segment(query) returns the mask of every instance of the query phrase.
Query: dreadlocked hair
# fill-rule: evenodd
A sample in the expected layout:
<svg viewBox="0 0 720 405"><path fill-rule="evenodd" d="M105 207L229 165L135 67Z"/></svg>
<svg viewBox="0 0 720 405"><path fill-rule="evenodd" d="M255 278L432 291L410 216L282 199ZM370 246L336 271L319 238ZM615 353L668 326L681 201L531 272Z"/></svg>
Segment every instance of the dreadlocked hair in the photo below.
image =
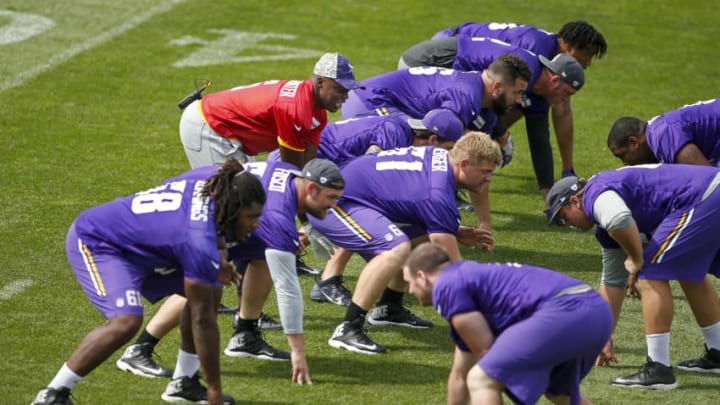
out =
<svg viewBox="0 0 720 405"><path fill-rule="evenodd" d="M596 58L601 58L607 53L607 44L603 35L590 24L582 20L568 22L562 27L558 33L558 37L570 45L578 49L590 51Z"/></svg>
<svg viewBox="0 0 720 405"><path fill-rule="evenodd" d="M234 236L237 225L237 219L241 211L256 203L261 205L265 204L266 196L263 186L257 177L249 171L245 171L244 167L235 159L231 158L227 160L207 182L202 191L202 196L206 198L210 197L214 198L215 218L215 224L218 235Z"/></svg>

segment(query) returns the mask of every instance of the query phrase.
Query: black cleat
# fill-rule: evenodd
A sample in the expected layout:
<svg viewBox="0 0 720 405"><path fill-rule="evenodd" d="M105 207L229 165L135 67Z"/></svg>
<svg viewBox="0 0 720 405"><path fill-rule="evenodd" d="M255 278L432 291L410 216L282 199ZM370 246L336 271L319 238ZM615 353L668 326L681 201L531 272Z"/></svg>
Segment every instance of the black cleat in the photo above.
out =
<svg viewBox="0 0 720 405"><path fill-rule="evenodd" d="M197 373L192 377L184 376L171 380L167 386L161 397L164 401L174 403L187 403L208 404L207 388L202 385L199 380L199 374ZM223 395L223 404L235 404L235 399L227 395Z"/></svg>
<svg viewBox="0 0 720 405"><path fill-rule="evenodd" d="M710 373L720 374L720 350L716 349L708 349L706 344L705 348L705 352L701 358L682 361L677 364L677 368L687 372Z"/></svg>
<svg viewBox="0 0 720 405"><path fill-rule="evenodd" d="M246 331L238 332L233 335L224 351L225 355L233 357L251 357L259 359L274 361L286 361L290 360L290 353L284 351L278 350L274 348L264 341L258 329L254 331Z"/></svg>
<svg viewBox="0 0 720 405"><path fill-rule="evenodd" d="M303 259L299 256L296 256L296 269L298 276L309 275L316 276L320 274L322 270L313 267L305 263Z"/></svg>
<svg viewBox="0 0 720 405"><path fill-rule="evenodd" d="M345 349L352 352L372 355L385 352L387 348L374 342L367 336L363 327L354 325L350 321L345 321L336 327L332 337L327 341L332 348Z"/></svg>
<svg viewBox="0 0 720 405"><path fill-rule="evenodd" d="M323 281L317 280L310 293L310 299L317 302L327 302L346 307L350 304L352 297L352 293L343 284L343 275L338 275Z"/></svg>
<svg viewBox="0 0 720 405"><path fill-rule="evenodd" d="M133 344L126 349L121 358L116 361L116 365L119 370L130 372L136 375L151 378L168 378L172 377L172 370L164 367L157 364L153 358L153 347L148 343L143 343L139 344Z"/></svg>
<svg viewBox="0 0 720 405"><path fill-rule="evenodd" d="M649 356L646 364L642 366L639 372L625 376L612 378L610 382L614 386L633 388L657 390L671 390L676 388L677 384L672 367L653 361Z"/></svg>
<svg viewBox="0 0 720 405"><path fill-rule="evenodd" d="M368 317L367 321L370 325L377 326L398 326L423 329L432 327L434 325L431 321L420 318L411 313L408 309L401 305L393 304L385 304L376 307Z"/></svg>

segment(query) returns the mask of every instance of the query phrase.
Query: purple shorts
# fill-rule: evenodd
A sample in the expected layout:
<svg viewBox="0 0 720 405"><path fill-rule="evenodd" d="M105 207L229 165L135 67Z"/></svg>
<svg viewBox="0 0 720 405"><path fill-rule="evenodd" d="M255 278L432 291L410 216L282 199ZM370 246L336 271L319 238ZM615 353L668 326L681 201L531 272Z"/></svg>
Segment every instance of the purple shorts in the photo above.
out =
<svg viewBox="0 0 720 405"><path fill-rule="evenodd" d="M613 320L609 306L596 291L592 291L579 294L568 295L550 300L543 304L529 317L509 327L498 336L488 352L479 360L478 365L485 373L505 386L507 394L517 403L534 404L546 393L569 396L573 405L579 404L581 400L579 386L580 382L591 370L598 355L611 336Z"/></svg>
<svg viewBox="0 0 720 405"><path fill-rule="evenodd" d="M708 273L720 278L720 238L718 238L718 229L720 229L720 186L703 201L688 211L676 211L666 216L654 232L650 241L644 252L645 265L638 275L638 278L665 280L683 280L693 282L701 282Z"/></svg>
<svg viewBox="0 0 720 405"><path fill-rule="evenodd" d="M103 242L92 240L84 240L79 237L73 224L69 229L66 240L66 255L77 279L89 300L104 317L108 319L119 315L143 315L142 296L152 303L172 294L184 294L184 277L181 269L142 269L127 260L119 250Z"/></svg>
<svg viewBox="0 0 720 405"><path fill-rule="evenodd" d="M348 250L359 254L367 261L377 255L390 250L396 246L409 240L408 236L396 225L382 214L370 208L349 201L345 201L334 209L330 209L325 219L321 220L308 215L311 225L319 231L335 244Z"/></svg>

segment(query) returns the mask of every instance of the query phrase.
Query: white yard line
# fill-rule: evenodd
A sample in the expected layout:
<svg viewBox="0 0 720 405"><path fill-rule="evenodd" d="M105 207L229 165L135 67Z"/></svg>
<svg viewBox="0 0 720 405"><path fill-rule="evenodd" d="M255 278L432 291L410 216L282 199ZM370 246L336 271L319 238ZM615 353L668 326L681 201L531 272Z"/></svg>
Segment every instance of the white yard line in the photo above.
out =
<svg viewBox="0 0 720 405"><path fill-rule="evenodd" d="M0 93L5 91L22 85L27 81L45 72L85 51L89 50L102 44L125 32L135 28L139 25L156 16L169 11L176 5L184 2L186 0L170 0L156 6L110 30L93 37L81 44L69 48L63 52L53 56L45 63L35 66L16 75L7 78L0 83Z"/></svg>
<svg viewBox="0 0 720 405"><path fill-rule="evenodd" d="M12 298L16 295L20 293L24 290L32 286L33 282L31 279L22 279L11 282L0 289L0 300L8 300Z"/></svg>

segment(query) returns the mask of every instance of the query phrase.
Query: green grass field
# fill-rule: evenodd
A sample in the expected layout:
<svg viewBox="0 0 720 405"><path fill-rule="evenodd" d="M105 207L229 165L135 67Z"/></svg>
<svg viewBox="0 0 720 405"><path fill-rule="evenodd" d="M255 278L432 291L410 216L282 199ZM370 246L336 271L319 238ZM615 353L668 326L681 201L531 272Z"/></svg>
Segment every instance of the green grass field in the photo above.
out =
<svg viewBox="0 0 720 405"><path fill-rule="evenodd" d="M36 0L4 0L0 8L0 138L2 167L0 201L0 404L26 404L45 386L86 333L104 321L77 286L64 254L64 235L73 218L83 209L148 187L189 168L177 134L179 112L175 103L193 88L195 79L212 79L211 91L268 79L306 78L320 53L338 50L350 58L360 79L394 69L401 51L446 26L470 20L526 23L556 31L567 21L586 18L606 36L609 54L589 68L586 86L573 98L576 172L584 176L619 165L606 148L605 139L613 121L624 114L647 118L692 102L718 97L717 63L718 20L715 1L641 0L631 2L602 0L504 1L333 1L127 0L120 2L93 0L44 1ZM425 331L372 328L371 336L389 347L389 354L370 357L332 349L325 343L344 313L343 308L306 301L306 335L308 357L315 385L300 387L291 385L289 364L222 357L224 389L245 404L443 404L452 348L445 323L429 308L421 308L409 297L413 311L435 321L437 328ZM599 250L592 235L546 227L522 124L512 128L516 149L514 161L493 179L491 199L497 246L494 255L464 249L464 257L481 261L516 261L549 267L597 285L601 267ZM583 383L583 390L596 404L637 404L712 403L720 390L720 378L677 372L680 388L670 392L645 392L609 387L609 377L635 371L645 361L645 343L638 302L627 302L616 335L617 366L593 370ZM117 371L113 363L121 353L117 353L72 391L79 404L157 404L167 381L145 379ZM701 354L702 337L678 288L672 342L673 362ZM174 366L179 338L175 331L157 347L163 364ZM282 348L288 348L283 334L269 331L266 339ZM230 337L230 317L221 317L221 345ZM354 258L347 279L352 287L362 264ZM273 296L266 311L278 316ZM312 281L303 277L303 290L309 292ZM225 302L231 304L233 292L227 289ZM148 318L158 308L147 306Z"/></svg>

